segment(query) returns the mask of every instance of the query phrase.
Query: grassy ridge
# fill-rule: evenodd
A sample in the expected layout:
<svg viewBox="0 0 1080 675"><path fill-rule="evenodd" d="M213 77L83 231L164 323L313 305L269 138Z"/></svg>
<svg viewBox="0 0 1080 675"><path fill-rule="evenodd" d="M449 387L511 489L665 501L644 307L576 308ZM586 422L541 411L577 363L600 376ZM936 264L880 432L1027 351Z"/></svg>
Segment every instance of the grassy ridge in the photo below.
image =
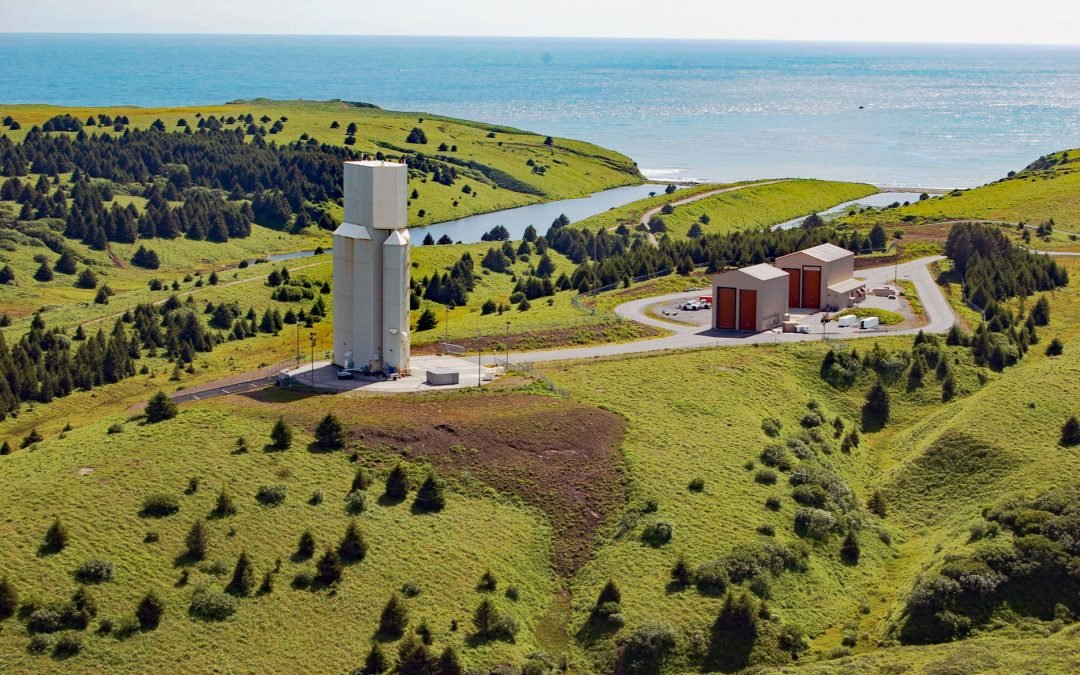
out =
<svg viewBox="0 0 1080 675"><path fill-rule="evenodd" d="M292 668L301 653L305 669L340 673L362 664L386 598L408 581L420 585L421 595L407 601L413 628L426 620L438 644L465 648L473 609L483 596L474 589L482 573L489 568L500 582L495 604L516 616L522 627L516 642L472 642L468 648L470 663L519 662L537 646L531 629L550 604L555 582L550 565L551 529L537 513L464 483L450 493L444 512L424 515L410 514L409 501L392 507L375 503L388 467L365 453L363 461L374 467L377 483L369 490L367 510L357 518L371 549L363 561L349 567L337 592L295 590L288 587L297 571L313 569L313 562L290 559L301 531L311 529L321 550L339 540L349 519L343 501L356 467L341 453L308 452L309 433L299 432L290 451L266 453L261 447L278 412L234 399L199 405L153 427L128 422L120 434L106 435L106 426L124 419L111 416L42 442L36 450L4 457L0 481L5 518L0 527L0 564L27 600L64 600L77 586L71 572L83 560L102 557L116 563L116 580L91 587L103 617L129 616L145 590L155 588L167 604L165 619L156 632L123 640L86 634L84 655L64 665L67 672L91 672L105 664L119 672L167 670L180 660L192 671L255 669L275 673ZM192 587L205 583L220 590L241 550L251 554L259 578L281 558L273 595L243 599L236 615L218 624L192 620L186 614ZM207 563L221 561L229 571L221 578L199 565L190 567L190 586L175 587L182 568L173 559L184 550L183 539L193 521L208 516L220 489L229 490L240 510L231 518L207 521L211 531ZM51 659L26 653L26 635L9 620L0 632L0 670L28 672L54 667ZM64 519L71 543L59 554L39 558L35 551L53 514ZM169 492L182 500L179 514L163 519L140 518L141 499L153 492ZM276 507L263 507L253 498L258 485L286 485L286 503ZM288 410L320 414L324 400L290 401ZM238 435L247 437L253 449L245 455L231 454ZM203 479L195 495L181 494L192 475ZM521 593L517 602L501 596L511 584ZM326 500L316 507L306 501L319 488ZM158 542L144 543L146 532L156 532ZM418 482L424 474L417 466L412 480ZM451 632L451 619L460 622L460 631Z"/></svg>
<svg viewBox="0 0 1080 675"><path fill-rule="evenodd" d="M722 233L776 224L815 212L876 192L875 187L864 184L802 179L792 179L756 186L752 183L739 183L727 185L696 186L692 191L682 190L672 195L661 195L613 209L577 222L575 226L593 229L600 227L609 229L625 223L633 229L647 210L694 195L719 189L744 186L738 189L704 198L675 208L674 214L662 215L670 236L684 237L692 224L704 214L709 215L710 223L701 227L705 233Z"/></svg>
<svg viewBox="0 0 1080 675"><path fill-rule="evenodd" d="M194 127L198 121L195 114L235 116L251 114L257 119L265 115L271 119L264 127L283 116L288 118L282 131L267 138L280 143L294 142L306 134L324 143L343 145L348 124L357 124L356 142L351 148L373 155L379 151L398 156L397 148L465 162L472 161L490 167L536 189L531 194L498 188L476 179L461 177L452 187L413 178L409 186L420 194L409 202L409 224L422 225L543 201L583 196L602 189L639 183L643 180L631 158L586 142L557 138L550 147L544 144L545 136L530 132L420 113L390 111L368 107L355 107L343 102L277 101L259 99L222 105L148 108L126 107L95 108L0 104L0 116L12 115L21 125L20 131L3 131L18 142L32 126L39 125L55 115L70 114L81 120L100 113L128 116L133 127L144 128L160 118L169 131L181 130L175 126L181 118ZM429 142L424 145L406 143L407 136L414 126L423 129ZM547 167L543 176L534 172L529 160ZM459 148L457 152L437 150L442 143ZM102 131L100 127L89 127L86 132ZM462 192L465 185L470 186L471 194ZM335 120L340 128L330 128Z"/></svg>

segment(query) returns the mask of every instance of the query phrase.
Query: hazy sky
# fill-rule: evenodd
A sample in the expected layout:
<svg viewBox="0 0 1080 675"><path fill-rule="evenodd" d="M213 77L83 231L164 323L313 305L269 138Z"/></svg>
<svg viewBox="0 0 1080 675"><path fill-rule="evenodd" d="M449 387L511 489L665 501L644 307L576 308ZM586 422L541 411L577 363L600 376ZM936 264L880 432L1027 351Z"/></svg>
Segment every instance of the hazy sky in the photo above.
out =
<svg viewBox="0 0 1080 675"><path fill-rule="evenodd" d="M287 2L269 0L0 0L0 32L136 32L394 35L454 35L688 38L1064 44L1080 44L1080 0L797 0L684 0L675 3L650 0L291 0Z"/></svg>

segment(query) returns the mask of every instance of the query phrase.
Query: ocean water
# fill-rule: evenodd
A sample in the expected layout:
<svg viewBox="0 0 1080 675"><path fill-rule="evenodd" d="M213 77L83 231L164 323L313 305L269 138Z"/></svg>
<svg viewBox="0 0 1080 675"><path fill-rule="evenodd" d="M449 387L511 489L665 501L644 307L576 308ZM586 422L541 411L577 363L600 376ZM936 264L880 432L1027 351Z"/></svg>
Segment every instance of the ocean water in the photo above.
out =
<svg viewBox="0 0 1080 675"><path fill-rule="evenodd" d="M966 187L993 180L1049 151L1080 146L1080 47L929 46L828 43L472 38L138 35L0 35L0 101L93 105L145 105L205 104L252 97L359 100L394 109L413 110L476 119L591 141L630 154L649 177L730 180L785 176L808 176L922 187Z"/></svg>

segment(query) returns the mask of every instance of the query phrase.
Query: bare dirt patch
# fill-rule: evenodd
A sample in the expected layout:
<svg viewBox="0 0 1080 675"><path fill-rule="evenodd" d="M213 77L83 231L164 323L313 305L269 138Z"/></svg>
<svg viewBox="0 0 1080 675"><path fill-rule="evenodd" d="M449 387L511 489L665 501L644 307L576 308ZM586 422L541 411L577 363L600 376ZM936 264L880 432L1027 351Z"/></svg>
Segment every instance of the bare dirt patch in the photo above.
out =
<svg viewBox="0 0 1080 675"><path fill-rule="evenodd" d="M351 445L432 463L443 475L468 474L545 512L554 528L554 567L560 574L571 575L590 558L599 529L626 500L618 469L620 446L625 426L622 418L608 411L559 398L524 393L473 392L395 397L324 397L294 398L284 392L268 391L222 399L228 405L255 405L279 408L288 420L312 429L330 407L346 426Z"/></svg>
<svg viewBox="0 0 1080 675"><path fill-rule="evenodd" d="M508 338L513 362L513 351L532 351L610 342L621 342L652 337L661 335L662 331L652 327L628 321L605 323L528 332L512 335ZM479 344L486 354L503 352L506 348L507 337L494 335L482 337ZM437 343L413 346L412 351L413 355L431 355L437 353ZM471 338L460 345L466 349L466 357L470 354L475 357L477 349L477 341Z"/></svg>

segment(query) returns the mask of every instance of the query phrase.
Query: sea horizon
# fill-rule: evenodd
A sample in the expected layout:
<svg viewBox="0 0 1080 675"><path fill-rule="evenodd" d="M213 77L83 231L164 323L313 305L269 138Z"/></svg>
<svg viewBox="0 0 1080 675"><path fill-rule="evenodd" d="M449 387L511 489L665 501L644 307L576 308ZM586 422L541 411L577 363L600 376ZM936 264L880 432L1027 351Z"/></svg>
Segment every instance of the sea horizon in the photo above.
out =
<svg viewBox="0 0 1080 675"><path fill-rule="evenodd" d="M0 33L0 57L9 67L0 76L1 102L88 106L199 106L253 98L365 101L387 109L415 111L481 121L591 142L629 155L649 179L722 181L777 177L811 177L866 181L877 185L937 188L970 187L997 179L1049 152L1080 146L1080 47L1073 45L676 39L664 38L330 36L265 34L103 33Z"/></svg>

